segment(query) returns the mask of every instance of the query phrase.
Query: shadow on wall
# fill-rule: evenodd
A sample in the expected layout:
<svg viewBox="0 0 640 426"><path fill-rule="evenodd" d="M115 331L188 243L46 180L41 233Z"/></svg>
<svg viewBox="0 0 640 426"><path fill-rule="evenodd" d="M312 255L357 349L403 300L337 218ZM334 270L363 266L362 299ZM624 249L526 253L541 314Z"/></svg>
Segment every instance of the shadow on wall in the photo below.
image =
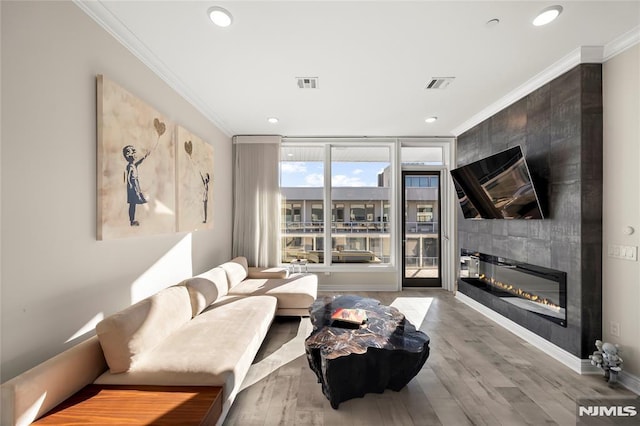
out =
<svg viewBox="0 0 640 426"><path fill-rule="evenodd" d="M7 380L84 340L95 334L95 326L100 320L157 292L162 289L175 284L193 275L191 234L187 234L171 247L159 258L136 277L129 274L111 275L108 282L97 280L93 277L87 277L87 282L96 281L93 285L84 287L80 285L71 291L61 292L39 298L33 297L33 303L18 312L13 312L13 321L18 322L20 317L28 316L28 321L22 321L18 326L12 327L8 324L3 324L3 339L2 382Z"/></svg>

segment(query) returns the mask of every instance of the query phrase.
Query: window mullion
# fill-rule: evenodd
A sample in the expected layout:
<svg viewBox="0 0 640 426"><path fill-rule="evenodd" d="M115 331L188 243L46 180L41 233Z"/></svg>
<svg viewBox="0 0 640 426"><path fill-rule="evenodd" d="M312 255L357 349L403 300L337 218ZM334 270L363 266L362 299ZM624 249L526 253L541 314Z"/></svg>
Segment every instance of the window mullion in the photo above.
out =
<svg viewBox="0 0 640 426"><path fill-rule="evenodd" d="M332 208L333 200L332 202L331 161L331 144L325 144L324 149L324 163L323 167L324 173L324 240L324 266L331 266L332 254Z"/></svg>

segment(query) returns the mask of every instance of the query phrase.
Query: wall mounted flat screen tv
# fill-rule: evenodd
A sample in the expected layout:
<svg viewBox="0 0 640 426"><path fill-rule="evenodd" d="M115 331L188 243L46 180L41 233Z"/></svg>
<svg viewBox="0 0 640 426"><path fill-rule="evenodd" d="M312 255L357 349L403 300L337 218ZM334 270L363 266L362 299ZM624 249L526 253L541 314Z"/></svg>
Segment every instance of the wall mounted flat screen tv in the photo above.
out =
<svg viewBox="0 0 640 426"><path fill-rule="evenodd" d="M465 218L484 219L543 219L543 215L528 167L520 146L517 146L450 171L452 176L461 208Z"/></svg>

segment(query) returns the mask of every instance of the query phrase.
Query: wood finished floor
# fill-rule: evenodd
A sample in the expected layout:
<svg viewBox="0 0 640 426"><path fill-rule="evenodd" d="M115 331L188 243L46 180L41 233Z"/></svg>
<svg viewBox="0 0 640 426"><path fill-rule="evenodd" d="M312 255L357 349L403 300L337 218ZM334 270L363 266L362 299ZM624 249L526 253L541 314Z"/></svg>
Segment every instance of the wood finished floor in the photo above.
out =
<svg viewBox="0 0 640 426"><path fill-rule="evenodd" d="M454 298L451 293L438 289L395 292L355 293L397 306L414 324L421 322L419 328L431 337L430 356L419 374L400 392L387 390L382 394L370 394L341 403L338 410L332 409L307 361L304 351L304 340L312 330L308 318L276 319L252 366L223 425L253 426L258 425L396 425L400 426L423 425L576 425L576 398L635 397L633 393L620 386L611 389L600 375L579 375L555 360Z"/></svg>

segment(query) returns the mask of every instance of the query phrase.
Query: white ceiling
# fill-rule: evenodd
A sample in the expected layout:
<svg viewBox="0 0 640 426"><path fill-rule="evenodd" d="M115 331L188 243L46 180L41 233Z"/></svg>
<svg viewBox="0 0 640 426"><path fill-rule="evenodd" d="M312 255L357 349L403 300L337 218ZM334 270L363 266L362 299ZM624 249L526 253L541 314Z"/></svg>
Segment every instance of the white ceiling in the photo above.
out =
<svg viewBox="0 0 640 426"><path fill-rule="evenodd" d="M640 41L640 1L490 1L372 1L288 1L79 1L75 2L116 37L227 134L278 134L286 136L448 136L460 133L491 110L505 105L521 96L534 85L554 77L558 71L590 58L605 59L630 44ZM534 27L530 22L541 9L553 4L561 4L565 10L556 21L544 27ZM228 28L215 27L209 20L206 9L217 4L232 12L234 23ZM452 84L444 90L424 90L431 77L456 77ZM296 77L319 77L319 90L301 90L296 86ZM426 124L423 119L432 115L440 117L436 123ZM495 17L501 22L490 29L484 24ZM278 117L279 124L268 124L267 117Z"/></svg>

